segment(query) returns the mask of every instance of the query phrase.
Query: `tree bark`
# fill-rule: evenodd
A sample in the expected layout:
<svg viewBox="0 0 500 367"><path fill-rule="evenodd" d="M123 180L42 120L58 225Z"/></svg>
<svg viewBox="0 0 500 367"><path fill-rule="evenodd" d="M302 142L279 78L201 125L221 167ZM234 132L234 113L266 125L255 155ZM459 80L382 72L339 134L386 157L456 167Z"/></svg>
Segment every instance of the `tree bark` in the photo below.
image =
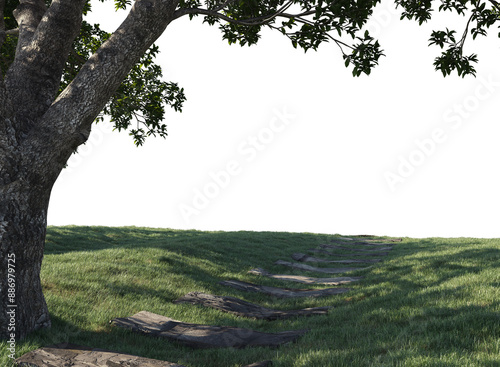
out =
<svg viewBox="0 0 500 367"><path fill-rule="evenodd" d="M64 67L74 39L80 31L82 12L86 0L53 0L48 9L43 0L22 0L14 14L19 26L19 40L15 59L4 78L0 76L0 339L22 339L34 330L50 326L50 319L40 281L40 274L46 233L48 204L53 185L74 150L87 140L94 120L135 64L143 54L164 31L173 18L179 0L137 0L125 21L102 47L90 58L70 85L57 97L57 93Z"/></svg>
<svg viewBox="0 0 500 367"><path fill-rule="evenodd" d="M50 318L43 294L40 279L40 272L42 263L47 221L47 210L51 187L26 181L21 176L18 180L0 185L0 257L1 261L0 272L1 306L0 323L0 337L10 339L14 336L15 340L23 338L29 333L43 327L50 327Z"/></svg>

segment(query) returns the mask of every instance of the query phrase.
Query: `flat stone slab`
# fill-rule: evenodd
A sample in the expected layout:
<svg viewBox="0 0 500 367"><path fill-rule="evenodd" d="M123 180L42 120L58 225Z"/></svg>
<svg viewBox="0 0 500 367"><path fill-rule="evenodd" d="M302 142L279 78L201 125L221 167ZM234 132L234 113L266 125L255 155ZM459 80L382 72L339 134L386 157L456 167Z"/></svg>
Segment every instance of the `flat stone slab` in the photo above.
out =
<svg viewBox="0 0 500 367"><path fill-rule="evenodd" d="M302 262L328 263L339 263L343 264L358 263L376 263L381 261L381 259L371 259L363 260L355 259L335 260L331 260L313 257L302 253L295 253L291 255L292 259Z"/></svg>
<svg viewBox="0 0 500 367"><path fill-rule="evenodd" d="M402 242L402 238L380 238L378 239L363 239L362 241L371 243L374 242L391 242L393 243Z"/></svg>
<svg viewBox="0 0 500 367"><path fill-rule="evenodd" d="M280 288L260 285L234 280L225 281L219 282L219 284L231 287L237 289L247 291L264 293L273 296L283 298L310 297L320 297L341 294L349 291L349 288L336 288L314 289L302 289Z"/></svg>
<svg viewBox="0 0 500 367"><path fill-rule="evenodd" d="M164 361L151 359L94 348L66 343L62 343L55 345L42 348L29 352L15 360L16 365L22 367L119 367L185 367L182 365ZM268 367L272 365L272 361L263 361L255 363L242 367Z"/></svg>
<svg viewBox="0 0 500 367"><path fill-rule="evenodd" d="M30 367L104 367L108 366L119 367L130 367L134 366L149 367L184 367L184 366L174 363L125 354L66 343L56 345L42 348L30 352L16 359L15 362L17 366Z"/></svg>
<svg viewBox="0 0 500 367"><path fill-rule="evenodd" d="M292 342L304 334L308 330L301 330L285 331L277 333L265 333L248 329L233 327L214 326L186 323L146 311L142 311L132 316L125 318L116 318L110 321L112 325L132 330L132 331L177 342L190 347L197 348L223 348L230 347L235 348L256 347L261 346L276 347L280 345Z"/></svg>
<svg viewBox="0 0 500 367"><path fill-rule="evenodd" d="M394 243L375 243L359 241L353 241L349 242L343 241L337 241L333 240L329 242L331 243L341 245L347 245L352 246L350 245L358 246L362 246L366 248L373 248L375 249L381 247L390 247L394 246Z"/></svg>
<svg viewBox="0 0 500 367"><path fill-rule="evenodd" d="M320 247L324 248L337 249L353 251L358 252L363 252L382 251L388 251L392 250L392 247L384 247L368 249L361 249L348 247L337 245L325 244L321 244Z"/></svg>
<svg viewBox="0 0 500 367"><path fill-rule="evenodd" d="M278 265L282 265L290 267L297 269L315 272L334 274L366 269L370 267L358 268L353 268L349 267L341 268L322 268L310 266L310 265L294 263L281 260L277 260L274 264Z"/></svg>
<svg viewBox="0 0 500 367"><path fill-rule="evenodd" d="M341 254L334 252L328 251L324 249L309 249L308 251L315 253L319 253L330 256L341 257L351 257L372 256L386 256L390 253L388 252L369 252L357 253Z"/></svg>
<svg viewBox="0 0 500 367"><path fill-rule="evenodd" d="M270 361L264 361L262 362L255 363L248 365L242 367L268 367L272 366L272 362Z"/></svg>
<svg viewBox="0 0 500 367"><path fill-rule="evenodd" d="M328 313L329 307L323 307L309 308L297 310L290 310L286 311L270 309L254 304L245 301L234 297L226 297L207 294L199 292L190 292L173 303L184 303L197 304L216 309L243 317L268 320L285 319L300 316L324 315Z"/></svg>
<svg viewBox="0 0 500 367"><path fill-rule="evenodd" d="M373 236L358 236L357 238L345 237L337 237L331 240L332 242L341 241L345 241L365 243L370 243L391 242L402 242L402 238L368 238Z"/></svg>
<svg viewBox="0 0 500 367"><path fill-rule="evenodd" d="M324 278L319 278L311 277L296 275L288 275L272 274L268 272L261 268L255 268L247 272L256 275L265 276L270 278L296 282L306 284L315 284L334 285L338 285L345 284L362 279L362 277L346 277Z"/></svg>

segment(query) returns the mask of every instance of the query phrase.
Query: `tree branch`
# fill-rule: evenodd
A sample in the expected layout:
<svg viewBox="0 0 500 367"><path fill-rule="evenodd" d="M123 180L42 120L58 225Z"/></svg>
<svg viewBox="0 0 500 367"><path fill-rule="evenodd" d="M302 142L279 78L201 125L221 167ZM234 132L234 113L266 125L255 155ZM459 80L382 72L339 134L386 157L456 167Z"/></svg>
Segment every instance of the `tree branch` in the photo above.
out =
<svg viewBox="0 0 500 367"><path fill-rule="evenodd" d="M23 1L14 13L19 24L19 38L16 56L7 73L5 82L16 113L16 120L19 125L18 134L19 138L26 135L29 130L41 117L50 106L57 93L66 61L74 39L78 34L81 24L82 10L86 0L54 0L47 10L43 1L36 3L32 0Z"/></svg>
<svg viewBox="0 0 500 367"><path fill-rule="evenodd" d="M19 26L19 39L16 54L21 51L30 43L35 32L44 14L47 9L43 0L20 0L18 7L14 10L13 14Z"/></svg>
<svg viewBox="0 0 500 367"><path fill-rule="evenodd" d="M226 21L233 24L245 26L253 26L264 25L279 16L285 11L293 4L292 1L289 1L277 11L275 13L259 17L242 20L237 20L218 12L223 8L206 9L198 8L185 8L177 10L174 14L174 19L187 15L204 15L216 17ZM234 1L233 0L225 2L225 6L226 5Z"/></svg>
<svg viewBox="0 0 500 367"><path fill-rule="evenodd" d="M16 29L13 29L5 31L6 35L10 35L15 37L19 37L19 28L14 28Z"/></svg>
<svg viewBox="0 0 500 367"><path fill-rule="evenodd" d="M299 23L314 26L314 22L304 18L304 17L315 14L316 10L310 10L295 14L285 13L294 3L291 1L286 2L282 7L272 14L259 17L242 20L237 20L219 12L235 0L229 0L224 3L212 9L192 8L186 8L177 10L174 14L175 19L176 19L185 15L203 15L215 17L228 22L232 24L244 26L253 26L266 25L273 29L280 31L282 30L278 27L273 26L269 23L274 19L281 17L289 19L293 19ZM355 48L343 42L326 33L326 37L336 43L345 56L343 46L353 50ZM294 33L283 33L289 38Z"/></svg>
<svg viewBox="0 0 500 367"><path fill-rule="evenodd" d="M143 54L164 31L173 18L174 11L178 5L179 0L137 0L130 11L126 19L114 33L82 67L80 71L74 79L52 104L44 115L42 120L31 130L25 144L33 146L34 158L57 164L53 165L62 167L75 149L86 140L90 132L92 123L118 88L131 69L140 59ZM57 147L49 150L45 149L46 145Z"/></svg>
<svg viewBox="0 0 500 367"><path fill-rule="evenodd" d="M473 16L472 14L469 18L467 23L463 34L461 39L459 43L460 55L461 57L463 53L463 48L467 37L470 24L473 18Z"/></svg>

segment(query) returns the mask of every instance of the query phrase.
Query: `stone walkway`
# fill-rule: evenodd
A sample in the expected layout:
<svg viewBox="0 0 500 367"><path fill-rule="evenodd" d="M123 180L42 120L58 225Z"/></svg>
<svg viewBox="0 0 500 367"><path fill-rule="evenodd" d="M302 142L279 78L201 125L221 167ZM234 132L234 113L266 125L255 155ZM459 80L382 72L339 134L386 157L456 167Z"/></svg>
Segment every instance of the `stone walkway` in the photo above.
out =
<svg viewBox="0 0 500 367"><path fill-rule="evenodd" d="M296 342L307 330L292 330L275 333L265 333L248 329L187 323L144 311L126 318L117 318L110 321L112 325L150 336L165 338L195 348L241 348L259 346L277 347L285 343ZM366 269L383 260L380 259L359 259L359 257L386 257L400 239L381 239L338 237L327 244L323 244L315 249L308 249L313 253L328 257L320 258L301 253L292 253L291 258L297 262L292 262L278 259L274 264L303 271L320 273L337 274ZM120 367L133 366L156 367L184 367L174 363L150 359L80 346L65 344L42 348L26 354L15 361L19 366L42 367L61 367L65 366L88 367L115 366ZM285 318L327 314L329 307L321 307L287 311L270 309L233 297L214 295L197 292L191 292L174 302L196 304L244 317L268 320L268 321ZM351 289L339 287L315 289L279 288L232 280L226 280L219 283L239 290L262 293L270 296L284 298L307 297L323 297L346 293ZM305 284L340 285L360 281L362 277L354 277L316 278L303 275L272 274L261 268L256 268L248 272L252 274L290 282ZM371 265L359 267L340 267L336 268L318 267L305 264L306 262L317 264L346 264ZM244 367L262 367L271 365L271 361L262 361ZM338 253L334 250L350 251L350 253Z"/></svg>

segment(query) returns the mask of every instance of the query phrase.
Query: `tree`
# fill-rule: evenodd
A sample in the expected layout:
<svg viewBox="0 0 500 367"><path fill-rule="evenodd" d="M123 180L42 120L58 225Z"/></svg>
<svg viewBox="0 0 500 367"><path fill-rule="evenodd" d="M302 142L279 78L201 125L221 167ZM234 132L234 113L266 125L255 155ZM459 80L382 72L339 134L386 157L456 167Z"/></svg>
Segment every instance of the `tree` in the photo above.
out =
<svg viewBox="0 0 500 367"><path fill-rule="evenodd" d="M39 277L45 240L48 204L52 187L71 154L88 139L93 123L105 113L111 116L117 130L127 130L139 146L148 135L166 136L166 126L163 121L164 108L169 105L176 110L181 110L185 97L182 89L177 84L161 82L161 70L153 61L158 50L153 44L171 22L183 16L202 16L208 25L218 25L225 40L231 44L252 45L258 43L263 27L279 32L289 39L294 47L316 50L322 43L330 41L338 45L347 66L352 66L353 75L369 74L383 54L378 42L361 29L379 1L313 0L247 0L136 0L122 25L111 35L82 20L82 16L92 9L89 0L0 0L0 43L1 47L0 114L0 286L1 291L0 338L22 338L37 329L50 326L50 317L43 295ZM494 1L442 1L439 10L453 10L469 17L463 37L457 41L453 31L435 31L431 36L431 43L447 49L436 59L435 67L446 75L455 70L461 75L474 74L475 55L462 56L467 34L482 35L498 20L499 4ZM404 8L403 17L425 23L432 15L431 1L396 1L396 5ZM129 0L114 0L117 8L127 8Z"/></svg>

